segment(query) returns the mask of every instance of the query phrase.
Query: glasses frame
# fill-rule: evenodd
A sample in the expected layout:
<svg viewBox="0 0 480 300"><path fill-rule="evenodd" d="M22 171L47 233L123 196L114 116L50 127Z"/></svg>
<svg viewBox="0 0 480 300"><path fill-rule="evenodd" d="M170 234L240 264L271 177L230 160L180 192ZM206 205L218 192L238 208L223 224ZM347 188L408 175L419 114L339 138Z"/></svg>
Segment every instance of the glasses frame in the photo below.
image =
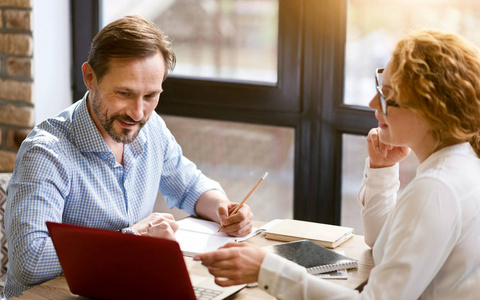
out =
<svg viewBox="0 0 480 300"><path fill-rule="evenodd" d="M379 102L383 115L387 116L387 108L388 106L399 107L399 105L394 101L390 100L386 100L386 98L382 90L383 83L382 81L382 86L380 86L379 82L381 82L380 76L383 72L385 68L377 68L375 71L375 78L377 94L379 101Z"/></svg>

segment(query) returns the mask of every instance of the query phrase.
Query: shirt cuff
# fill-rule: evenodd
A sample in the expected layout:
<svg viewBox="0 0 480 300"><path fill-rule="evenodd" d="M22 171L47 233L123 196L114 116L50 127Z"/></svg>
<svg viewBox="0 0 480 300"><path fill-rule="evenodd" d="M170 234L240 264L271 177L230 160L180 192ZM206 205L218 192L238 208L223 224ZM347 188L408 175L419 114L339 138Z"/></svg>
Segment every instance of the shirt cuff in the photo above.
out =
<svg viewBox="0 0 480 300"><path fill-rule="evenodd" d="M274 295L277 289L276 287L280 279L280 275L284 266L287 261L281 259L276 255L272 253L267 253L261 265L259 274L258 279L258 287L267 292Z"/></svg>
<svg viewBox="0 0 480 300"><path fill-rule="evenodd" d="M399 162L390 167L378 168L370 168L370 159L368 156L365 160L365 163L363 177L360 189L358 195L358 201L363 210L367 206L369 198L372 198L367 196L367 185L370 190L376 191L380 191L389 190L393 188L398 189L400 185L399 178ZM365 205L361 204L365 198Z"/></svg>

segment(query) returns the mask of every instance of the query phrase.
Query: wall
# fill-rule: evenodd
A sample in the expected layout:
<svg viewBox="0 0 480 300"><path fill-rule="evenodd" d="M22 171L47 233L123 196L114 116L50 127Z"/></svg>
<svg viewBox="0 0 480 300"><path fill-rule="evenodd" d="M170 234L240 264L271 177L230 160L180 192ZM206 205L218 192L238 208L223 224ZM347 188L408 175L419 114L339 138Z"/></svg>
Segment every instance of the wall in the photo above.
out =
<svg viewBox="0 0 480 300"><path fill-rule="evenodd" d="M20 144L34 125L33 82L33 74L32 70L33 60L33 44L31 23L32 6L30 0L0 0L0 172L12 171L17 150Z"/></svg>
<svg viewBox="0 0 480 300"><path fill-rule="evenodd" d="M71 57L71 35L70 12L70 1L64 0L33 0L33 31L34 53L34 77L35 85L34 89L35 105L35 125L49 117L53 117L72 104L71 71L72 66Z"/></svg>
<svg viewBox="0 0 480 300"><path fill-rule="evenodd" d="M14 162L19 146L32 127L49 117L54 116L72 103L71 76L71 50L69 1L61 0L0 0L0 172L9 172L13 170Z"/></svg>

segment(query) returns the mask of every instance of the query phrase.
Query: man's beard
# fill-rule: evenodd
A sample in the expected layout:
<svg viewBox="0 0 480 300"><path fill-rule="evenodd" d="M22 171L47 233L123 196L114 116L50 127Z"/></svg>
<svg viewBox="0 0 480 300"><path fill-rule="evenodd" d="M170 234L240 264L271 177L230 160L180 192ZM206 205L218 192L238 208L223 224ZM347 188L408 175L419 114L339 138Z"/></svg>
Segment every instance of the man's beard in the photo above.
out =
<svg viewBox="0 0 480 300"><path fill-rule="evenodd" d="M98 97L93 97L92 101L92 105L93 111L97 117L100 123L109 135L115 142L119 143L128 144L134 141L138 135L141 129L145 124L149 118L144 118L139 121L134 121L132 118L125 114L116 114L109 116L107 108L103 114L102 113L101 104ZM113 125L115 120L119 120L128 124L132 124L134 123L139 125L139 129L132 133L132 131L128 129L121 128L122 133L116 133Z"/></svg>

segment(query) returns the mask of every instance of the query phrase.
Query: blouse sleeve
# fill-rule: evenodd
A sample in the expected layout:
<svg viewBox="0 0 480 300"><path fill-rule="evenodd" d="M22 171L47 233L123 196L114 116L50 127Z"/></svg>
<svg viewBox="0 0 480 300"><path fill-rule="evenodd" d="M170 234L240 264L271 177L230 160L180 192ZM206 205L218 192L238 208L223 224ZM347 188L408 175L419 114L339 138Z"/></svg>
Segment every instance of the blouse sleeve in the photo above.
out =
<svg viewBox="0 0 480 300"><path fill-rule="evenodd" d="M358 196L358 201L361 207L362 222L364 229L365 242L372 248L390 212L394 209L396 201L398 189L400 185L399 178L399 167L398 163L391 167L373 169L369 167L370 163L368 157L365 162L364 174L361 187Z"/></svg>
<svg viewBox="0 0 480 300"><path fill-rule="evenodd" d="M262 263L259 274L258 287L279 299L360 299L360 295L357 290L352 290L317 277L308 273L305 268L300 266L273 253L268 253Z"/></svg>

